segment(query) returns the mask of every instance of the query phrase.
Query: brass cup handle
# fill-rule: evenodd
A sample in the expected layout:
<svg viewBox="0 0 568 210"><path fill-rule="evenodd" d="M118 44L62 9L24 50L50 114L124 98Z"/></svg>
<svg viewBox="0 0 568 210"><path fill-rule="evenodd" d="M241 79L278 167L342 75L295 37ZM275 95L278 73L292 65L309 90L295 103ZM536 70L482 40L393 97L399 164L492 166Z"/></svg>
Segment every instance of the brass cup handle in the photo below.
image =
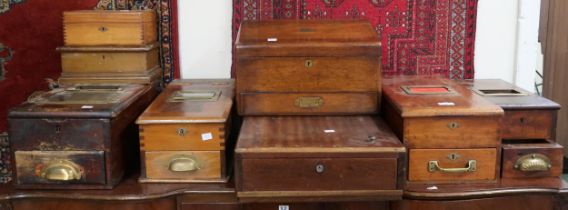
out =
<svg viewBox="0 0 568 210"><path fill-rule="evenodd" d="M198 161L191 157L179 157L171 160L169 164L169 170L173 172L187 172L196 171L200 169L200 167Z"/></svg>
<svg viewBox="0 0 568 210"><path fill-rule="evenodd" d="M477 169L476 164L476 160L469 160L465 168L444 168L440 167L438 161L429 161L428 166L428 171L432 173L437 171L445 173L456 173L475 172Z"/></svg>
<svg viewBox="0 0 568 210"><path fill-rule="evenodd" d="M40 173L40 177L52 181L65 181L80 180L82 176L82 173L79 166L74 163L70 161L65 160L61 160L50 164L43 168Z"/></svg>
<svg viewBox="0 0 568 210"><path fill-rule="evenodd" d="M552 165L550 159L546 156L541 154L533 153L535 154L531 154L525 155L519 158L516 162L514 166L515 169L525 172L547 171L549 171L552 167Z"/></svg>

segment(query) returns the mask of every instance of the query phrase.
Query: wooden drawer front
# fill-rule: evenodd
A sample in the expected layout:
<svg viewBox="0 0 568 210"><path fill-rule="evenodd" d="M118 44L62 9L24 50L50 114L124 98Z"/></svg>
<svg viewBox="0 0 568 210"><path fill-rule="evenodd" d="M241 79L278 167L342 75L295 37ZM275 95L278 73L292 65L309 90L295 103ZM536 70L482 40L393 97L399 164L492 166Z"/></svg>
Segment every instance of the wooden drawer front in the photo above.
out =
<svg viewBox="0 0 568 210"><path fill-rule="evenodd" d="M298 91L302 92L335 91L367 92L378 91L379 84L380 64L379 57L317 57L313 58L305 57L259 57L247 59L239 59L237 66L237 87L238 93L245 92L294 92Z"/></svg>
<svg viewBox="0 0 568 210"><path fill-rule="evenodd" d="M264 203L244 204L242 209L245 210L385 210L389 209L387 202L331 202L327 203Z"/></svg>
<svg viewBox="0 0 568 210"><path fill-rule="evenodd" d="M17 184L55 184L59 185L76 184L105 184L105 159L103 151L15 151L15 158L17 179Z"/></svg>
<svg viewBox="0 0 568 210"><path fill-rule="evenodd" d="M196 152L187 151L185 152L145 152L145 159L146 175L148 179L165 179L188 180L218 180L222 178L222 157L220 151L194 151Z"/></svg>
<svg viewBox="0 0 568 210"><path fill-rule="evenodd" d="M556 137L554 132L555 122L557 111L555 110L506 110L502 123L501 138L504 139L552 139Z"/></svg>
<svg viewBox="0 0 568 210"><path fill-rule="evenodd" d="M10 138L14 151L21 150L29 151L36 150L48 151L71 150L98 150L100 151L105 149L105 140L110 138L109 120L105 119L33 119L29 118L25 119L15 119L13 118L8 120L11 128Z"/></svg>
<svg viewBox="0 0 568 210"><path fill-rule="evenodd" d="M62 68L62 73L120 73L145 75L151 70L159 65L159 61L158 48L154 48L146 52L61 52Z"/></svg>
<svg viewBox="0 0 568 210"><path fill-rule="evenodd" d="M543 195L535 194L531 195L528 193L514 196L492 196L488 198L459 200L413 200L407 199L400 201L396 201L392 203L392 210L495 210L499 209L516 210L553 210L555 206L555 196L547 194Z"/></svg>
<svg viewBox="0 0 568 210"><path fill-rule="evenodd" d="M396 189L397 181L397 160L386 158L337 158L333 159L327 158L296 158L292 159L246 159L242 160L242 169L241 179L242 191L329 191L352 190L392 190Z"/></svg>
<svg viewBox="0 0 568 210"><path fill-rule="evenodd" d="M206 124L174 124L152 125L140 125L141 146L144 151L202 151L225 150L225 124L208 123Z"/></svg>
<svg viewBox="0 0 568 210"><path fill-rule="evenodd" d="M494 180L496 177L497 150L493 148L489 149L416 149L410 150L409 157L409 181L453 181L476 180ZM475 170L465 172L451 171L444 172L443 169L460 169L462 170L468 168ZM434 167L430 171L432 161L436 161L438 168ZM475 164L470 162L475 160Z"/></svg>
<svg viewBox="0 0 568 210"><path fill-rule="evenodd" d="M72 46L76 46L80 45L85 46L114 45L141 45L151 43L157 41L156 13L148 11L135 12L115 11L108 12L106 11L89 11L87 12L64 12L64 37L65 45Z"/></svg>
<svg viewBox="0 0 568 210"><path fill-rule="evenodd" d="M536 143L532 144L528 143L514 144L503 144L503 156L502 177L507 178L555 177L561 176L563 168L563 147L556 143L546 141L543 143Z"/></svg>
<svg viewBox="0 0 568 210"><path fill-rule="evenodd" d="M378 96L376 92L362 92L360 93L315 93L311 94L289 93L253 93L240 95L239 109L239 113L243 115L265 115L269 114L286 115L341 114L369 114L378 112Z"/></svg>
<svg viewBox="0 0 568 210"><path fill-rule="evenodd" d="M477 148L498 147L500 143L499 133L500 123L499 118L491 117L432 117L430 118L410 118L404 120L404 143L410 148L432 148Z"/></svg>

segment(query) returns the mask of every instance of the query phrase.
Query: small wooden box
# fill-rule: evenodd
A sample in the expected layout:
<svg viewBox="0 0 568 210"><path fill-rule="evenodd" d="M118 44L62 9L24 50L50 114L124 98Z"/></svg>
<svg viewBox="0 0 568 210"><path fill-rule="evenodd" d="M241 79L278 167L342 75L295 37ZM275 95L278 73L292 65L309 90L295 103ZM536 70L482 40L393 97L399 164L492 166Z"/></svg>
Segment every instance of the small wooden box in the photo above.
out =
<svg viewBox="0 0 568 210"><path fill-rule="evenodd" d="M140 84L153 86L157 89L161 87L162 83L163 71L161 68L157 67L149 71L148 71L146 75L118 74L112 73L98 73L94 74L72 73L62 73L61 77L58 79L58 83L63 86L71 86L79 84Z"/></svg>
<svg viewBox="0 0 568 210"><path fill-rule="evenodd" d="M229 136L230 126L230 119L234 94L234 80L228 79L224 80L178 80L168 85L160 95L137 120L140 130L140 139L142 162L141 182L226 182L228 178L228 165L226 161L227 152L225 147Z"/></svg>
<svg viewBox="0 0 568 210"><path fill-rule="evenodd" d="M137 147L137 132L134 122L136 118L152 100L154 96L151 86L131 85L76 85L33 95L26 103L11 110L8 117L11 146L14 152L15 170L15 183L17 188L44 189L110 189L120 182L127 165L137 162L137 152L131 151Z"/></svg>
<svg viewBox="0 0 568 210"><path fill-rule="evenodd" d="M503 111L500 107L486 100L457 83L448 79L434 78L398 77L384 80L383 91L384 100L383 111L385 119L410 150L409 155L409 181L422 181L455 182L479 180L494 180L498 177L500 156L500 142L499 133Z"/></svg>
<svg viewBox="0 0 568 210"><path fill-rule="evenodd" d="M530 140L535 139L556 139L556 124L558 112L560 105L543 97L530 93L514 85L498 79L481 79L463 82L475 92L504 109L505 113L502 123L501 139L513 139L517 140L524 139Z"/></svg>
<svg viewBox="0 0 568 210"><path fill-rule="evenodd" d="M99 46L103 45L112 46L139 45L146 45L157 41L157 23L156 14L154 10L133 11L85 10L80 11L68 11L63 13L64 40L65 46Z"/></svg>
<svg viewBox="0 0 568 210"><path fill-rule="evenodd" d="M149 45L134 47L59 47L57 50L61 53L62 67L62 74L86 75L93 74L113 74L118 76L123 75L147 75L149 71L159 67L159 48L157 42Z"/></svg>
<svg viewBox="0 0 568 210"><path fill-rule="evenodd" d="M564 154L562 146L554 142L547 140L505 140L502 145L503 149L503 155L502 178L533 178L554 177L558 177L562 175Z"/></svg>
<svg viewBox="0 0 568 210"><path fill-rule="evenodd" d="M236 181L237 195L241 201L270 201L283 200L292 201L321 200L336 201L344 199L363 200L400 199L403 187L406 150L382 120L368 116L339 116L335 117L245 117L236 148Z"/></svg>
<svg viewBox="0 0 568 210"><path fill-rule="evenodd" d="M316 115L378 113L379 108L380 92L380 42L377 34L367 21L359 20L324 21L289 21L280 20L276 21L245 22L241 25L236 44L236 78L238 110L240 115Z"/></svg>

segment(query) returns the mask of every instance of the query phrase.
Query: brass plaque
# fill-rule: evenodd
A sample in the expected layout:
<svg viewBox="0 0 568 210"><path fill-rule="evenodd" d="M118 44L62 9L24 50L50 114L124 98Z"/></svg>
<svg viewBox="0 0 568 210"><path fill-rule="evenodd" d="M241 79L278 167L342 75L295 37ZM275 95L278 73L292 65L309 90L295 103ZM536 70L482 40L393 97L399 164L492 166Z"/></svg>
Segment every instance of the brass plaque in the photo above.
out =
<svg viewBox="0 0 568 210"><path fill-rule="evenodd" d="M173 94L169 100L169 102L175 102L194 101L218 101L219 98L221 94L221 90L180 90Z"/></svg>
<svg viewBox="0 0 568 210"><path fill-rule="evenodd" d="M445 94L449 94L454 92L450 87L441 85L420 85L418 86L401 86L401 88L406 94L411 95L434 95Z"/></svg>
<svg viewBox="0 0 568 210"><path fill-rule="evenodd" d="M322 107L324 103L324 99L322 97L316 96L305 96L303 97L298 97L295 101L295 106L302 108L315 108Z"/></svg>

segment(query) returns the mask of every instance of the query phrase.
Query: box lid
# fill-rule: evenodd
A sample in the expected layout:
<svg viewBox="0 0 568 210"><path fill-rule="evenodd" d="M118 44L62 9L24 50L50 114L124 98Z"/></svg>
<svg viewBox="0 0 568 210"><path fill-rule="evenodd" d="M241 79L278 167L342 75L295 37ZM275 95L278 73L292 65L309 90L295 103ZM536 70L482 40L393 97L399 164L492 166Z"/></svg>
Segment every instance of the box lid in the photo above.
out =
<svg viewBox="0 0 568 210"><path fill-rule="evenodd" d="M64 25L76 23L136 23L156 21L156 14L154 10L77 10L73 11L63 11L63 19Z"/></svg>
<svg viewBox="0 0 568 210"><path fill-rule="evenodd" d="M28 118L51 117L80 118L113 118L133 103L142 95L150 91L151 86L135 85L117 85L95 84L89 84L87 85L74 85L45 92L37 92L28 98L28 100L21 105L10 110L8 116L11 118Z"/></svg>
<svg viewBox="0 0 568 210"><path fill-rule="evenodd" d="M169 84L164 90L137 120L137 124L188 123L225 123L229 117L233 103L234 91L234 81L231 79L218 79L216 80L177 80Z"/></svg>
<svg viewBox="0 0 568 210"><path fill-rule="evenodd" d="M383 94L387 102L391 104L400 113L402 117L423 117L446 116L502 116L505 112L498 106L478 95L461 85L451 80L442 78L435 78L407 76L387 78L383 79Z"/></svg>
<svg viewBox="0 0 568 210"><path fill-rule="evenodd" d="M306 117L300 116L294 117L245 117L237 143L236 150L237 153L263 153L267 154L286 153L286 154L293 153L299 154L324 153L402 153L406 150L399 140L382 120L376 117L368 116L310 116Z"/></svg>
<svg viewBox="0 0 568 210"><path fill-rule="evenodd" d="M378 35L367 20L269 20L265 21L246 21L242 23L239 32L236 43L237 56L241 57L276 56L380 56L380 43Z"/></svg>
<svg viewBox="0 0 568 210"><path fill-rule="evenodd" d="M482 96L486 99L500 106L505 110L522 109L550 109L557 110L561 108L561 106L553 101L525 90L519 87L499 79L476 79L474 80L464 81L462 83L478 94Z"/></svg>

